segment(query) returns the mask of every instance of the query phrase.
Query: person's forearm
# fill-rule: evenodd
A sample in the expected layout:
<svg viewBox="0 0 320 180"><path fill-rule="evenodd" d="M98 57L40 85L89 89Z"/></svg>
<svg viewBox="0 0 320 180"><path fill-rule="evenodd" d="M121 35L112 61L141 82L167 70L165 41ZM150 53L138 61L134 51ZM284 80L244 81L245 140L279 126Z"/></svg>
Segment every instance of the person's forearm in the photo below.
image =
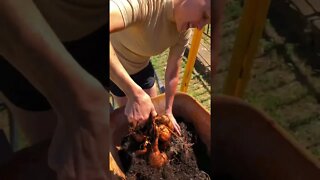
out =
<svg viewBox="0 0 320 180"><path fill-rule="evenodd" d="M48 162L50 167L57 172L58 177L71 177L84 175L83 178L98 176L105 179L107 167L106 159L108 154L107 135L107 95L101 84L81 67L66 50L53 31L47 23L35 5L32 0L4 0L0 2L0 44L0 52L17 70L23 74L30 83L44 95L52 106L57 116L57 127L50 148L49 158Z"/></svg>
<svg viewBox="0 0 320 180"><path fill-rule="evenodd" d="M78 89L81 87L84 82L88 83L89 82L96 83L95 80L76 63L71 56L65 49L62 44L46 22L32 1L28 0L24 1L13 0L11 1L1 1L1 25L0 35L3 43L0 47L4 48L0 51L5 58L16 68L43 94L52 102L59 99L59 97L71 97L78 94L69 92Z"/></svg>
<svg viewBox="0 0 320 180"><path fill-rule="evenodd" d="M181 59L177 60L179 61L175 60L174 59L174 63L170 63L170 65L168 65L165 76L165 85L166 89L165 90L166 102L165 109L166 113L172 113L172 108L174 100L174 98L178 84L179 80L179 75L178 77L180 64Z"/></svg>
<svg viewBox="0 0 320 180"><path fill-rule="evenodd" d="M115 52L111 43L110 44L110 77L113 82L125 93L127 97L132 98L136 97L140 94L139 93L143 91L141 87L136 84L129 75L119 60Z"/></svg>
<svg viewBox="0 0 320 180"><path fill-rule="evenodd" d="M139 94L143 91L132 79L121 63L118 58L111 42L109 42L110 57L109 61L110 67L110 79L125 93L127 97L132 98L139 96ZM113 3L111 3L110 6L110 16L109 18L110 22L110 26L109 27L110 33L113 33L121 30L125 27L124 23L123 18L117 6Z"/></svg>
<svg viewBox="0 0 320 180"><path fill-rule="evenodd" d="M168 113L172 113L172 108L174 100L174 98L176 91L179 79L178 77L173 77L175 78L171 78L171 80L166 80L166 88L165 92L166 100L165 112Z"/></svg>
<svg viewBox="0 0 320 180"><path fill-rule="evenodd" d="M129 122L134 124L142 122L143 123L148 119L151 114L154 118L157 114L151 100L150 96L139 86L134 82L123 66L119 60L115 51L110 41L109 45L110 55L109 59L110 67L110 79L126 94L127 100L125 107L125 114L127 117ZM109 19L110 21L109 29L110 27L110 34L111 34L117 31L120 31L125 28L125 22L119 8L116 4L112 3L110 5Z"/></svg>

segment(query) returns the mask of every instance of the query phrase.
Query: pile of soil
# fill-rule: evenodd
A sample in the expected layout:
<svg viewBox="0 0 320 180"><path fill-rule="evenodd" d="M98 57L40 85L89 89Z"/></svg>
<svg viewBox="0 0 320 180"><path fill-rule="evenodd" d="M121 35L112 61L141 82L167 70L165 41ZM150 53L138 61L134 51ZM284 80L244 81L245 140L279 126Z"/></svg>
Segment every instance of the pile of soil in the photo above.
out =
<svg viewBox="0 0 320 180"><path fill-rule="evenodd" d="M209 172L210 167L205 145L202 143L195 133L194 129L192 125L181 122L180 123L181 119L177 119L181 128L181 137L172 136L169 145L167 149L163 150L168 156L168 162L162 167L158 169L150 166L147 161L147 156L137 157L126 151L122 150L119 151L119 156L121 161L124 168L125 173L128 180L136 180L171 179L183 180L188 179L193 179L206 180L211 179L209 175L205 172ZM125 137L122 142L122 146L136 146L137 149L139 145L134 143L131 138Z"/></svg>

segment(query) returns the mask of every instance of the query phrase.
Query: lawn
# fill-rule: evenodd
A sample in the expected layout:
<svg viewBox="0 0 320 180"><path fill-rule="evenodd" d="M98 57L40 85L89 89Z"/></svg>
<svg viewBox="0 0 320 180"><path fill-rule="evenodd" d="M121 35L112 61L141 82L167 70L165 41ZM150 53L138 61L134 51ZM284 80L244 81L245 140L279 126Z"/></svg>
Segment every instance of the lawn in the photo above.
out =
<svg viewBox="0 0 320 180"><path fill-rule="evenodd" d="M297 50L300 45L287 43L280 45L274 44L274 39L264 34L264 37L261 39L252 70L252 75L245 94L244 100L265 112L297 139L303 146L311 151L316 157L320 158L320 105L317 95L319 92L316 87L320 85L320 78L312 75L313 73L310 67L305 63L306 58L298 55ZM242 8L239 0L229 0L225 12L225 19L223 25L221 61L218 68L215 87L215 93L221 94L224 81L228 72L228 68L232 54L233 46L239 23ZM266 27L277 29L276 27L272 27L272 22L267 21Z"/></svg>
<svg viewBox="0 0 320 180"><path fill-rule="evenodd" d="M204 76L200 74L194 69L192 75L189 85L187 93L193 97L199 102L209 111L210 111L210 105L211 99L210 88L211 90L209 83L205 80ZM166 64L168 53L168 51L166 51L161 54L157 56L154 56L151 61L159 78L159 79L164 85L164 78L165 74ZM186 57L184 57L183 60L179 75L179 80L178 90L180 90L181 83L186 64Z"/></svg>

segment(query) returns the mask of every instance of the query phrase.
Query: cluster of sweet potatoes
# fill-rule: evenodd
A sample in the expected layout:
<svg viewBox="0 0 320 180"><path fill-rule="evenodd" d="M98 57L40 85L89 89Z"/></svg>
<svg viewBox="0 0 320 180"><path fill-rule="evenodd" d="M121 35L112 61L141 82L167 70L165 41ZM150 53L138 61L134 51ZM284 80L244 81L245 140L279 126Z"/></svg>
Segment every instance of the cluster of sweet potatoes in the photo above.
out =
<svg viewBox="0 0 320 180"><path fill-rule="evenodd" d="M132 153L136 156L141 156L143 155L147 157L149 163L152 167L159 168L166 164L168 160L167 154L163 150L162 152L158 149L164 149L168 146L171 139L172 134L174 134L174 128L173 124L169 118L165 115L160 115L149 119L143 127L139 126L131 126L129 130L129 134L136 142L140 144L140 148ZM161 147L159 147L160 145L161 143Z"/></svg>

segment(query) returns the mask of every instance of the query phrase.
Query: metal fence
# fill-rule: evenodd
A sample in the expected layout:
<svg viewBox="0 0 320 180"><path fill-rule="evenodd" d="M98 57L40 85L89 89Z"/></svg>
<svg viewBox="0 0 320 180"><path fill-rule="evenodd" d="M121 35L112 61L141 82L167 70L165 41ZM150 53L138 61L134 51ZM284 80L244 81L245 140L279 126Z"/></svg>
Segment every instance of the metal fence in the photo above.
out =
<svg viewBox="0 0 320 180"><path fill-rule="evenodd" d="M209 24L205 26L204 29L203 34L210 38L211 36L211 24Z"/></svg>

